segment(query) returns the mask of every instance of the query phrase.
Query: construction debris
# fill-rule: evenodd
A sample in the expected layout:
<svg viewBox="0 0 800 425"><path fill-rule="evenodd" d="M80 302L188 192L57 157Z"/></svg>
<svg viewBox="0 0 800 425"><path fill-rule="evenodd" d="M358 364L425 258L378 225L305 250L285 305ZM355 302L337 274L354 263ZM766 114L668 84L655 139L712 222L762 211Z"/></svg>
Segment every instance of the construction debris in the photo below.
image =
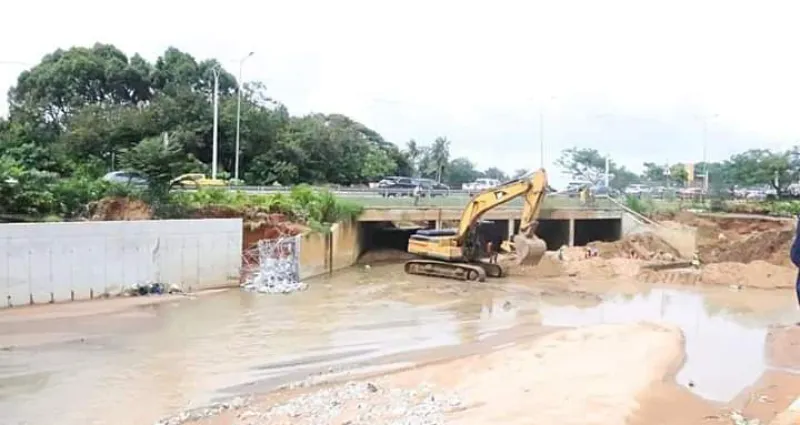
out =
<svg viewBox="0 0 800 425"><path fill-rule="evenodd" d="M246 280L241 286L244 290L262 293L289 293L303 290L307 288L306 284L300 281L299 254L300 237L295 236L259 241L256 248L245 254L245 259L255 259L246 266L245 272Z"/></svg>

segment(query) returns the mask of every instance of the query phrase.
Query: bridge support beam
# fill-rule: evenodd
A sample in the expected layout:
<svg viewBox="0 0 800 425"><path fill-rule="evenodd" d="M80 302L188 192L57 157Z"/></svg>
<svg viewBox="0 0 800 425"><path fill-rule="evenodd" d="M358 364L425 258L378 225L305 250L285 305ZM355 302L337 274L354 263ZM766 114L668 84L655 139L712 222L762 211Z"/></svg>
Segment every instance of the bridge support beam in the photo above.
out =
<svg viewBox="0 0 800 425"><path fill-rule="evenodd" d="M435 229L437 230L441 230L442 228L442 221L441 219L437 219L436 221L435 219Z"/></svg>
<svg viewBox="0 0 800 425"><path fill-rule="evenodd" d="M575 245L575 219L569 219L569 225L568 236L569 246L572 247Z"/></svg>

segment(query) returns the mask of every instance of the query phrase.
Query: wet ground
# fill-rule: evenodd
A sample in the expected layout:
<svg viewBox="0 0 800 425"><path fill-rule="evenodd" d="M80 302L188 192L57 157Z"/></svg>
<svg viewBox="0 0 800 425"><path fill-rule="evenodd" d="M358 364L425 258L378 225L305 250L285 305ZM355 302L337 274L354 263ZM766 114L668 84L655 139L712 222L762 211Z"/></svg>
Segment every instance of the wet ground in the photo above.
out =
<svg viewBox="0 0 800 425"><path fill-rule="evenodd" d="M481 285L406 276L398 265L349 270L314 282L308 291L290 295L263 295L230 291L185 300L134 307L98 315L61 317L54 305L47 316L31 310L30 316L0 314L0 421L5 424L149 424L176 411L209 403L217 398L265 390L318 373L386 365L400 367L433 359L460 356L538 335L554 327L656 320L678 325L684 333L687 359L676 380L708 400L727 402L771 368L765 354L765 339L769 325L795 323L799 318L790 291L736 291L728 289L664 288L633 284L498 281ZM84 304L87 312L103 301Z"/></svg>

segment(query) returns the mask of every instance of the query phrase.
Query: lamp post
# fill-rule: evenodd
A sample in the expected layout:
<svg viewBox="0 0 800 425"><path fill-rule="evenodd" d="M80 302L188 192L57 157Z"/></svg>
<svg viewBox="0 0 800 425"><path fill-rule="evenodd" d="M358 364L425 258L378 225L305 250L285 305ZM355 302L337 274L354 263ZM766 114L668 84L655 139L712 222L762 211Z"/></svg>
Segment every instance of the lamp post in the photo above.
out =
<svg viewBox="0 0 800 425"><path fill-rule="evenodd" d="M234 178L237 182L239 179L240 146L240 129L241 109L242 87L242 73L243 65L246 60L254 55L254 52L250 52L249 54L242 58L239 63L238 89L236 126L235 149L235 165Z"/></svg>
<svg viewBox="0 0 800 425"><path fill-rule="evenodd" d="M544 159L544 112L546 107L548 103L556 98L556 96L548 96L543 103L539 106L539 130L540 164L540 168L544 169L545 160Z"/></svg>
<svg viewBox="0 0 800 425"><path fill-rule="evenodd" d="M214 78L213 101L213 125L212 148L212 179L217 179L218 157L218 119L219 97L218 90L219 92L219 69L216 65L212 70Z"/></svg>
<svg viewBox="0 0 800 425"><path fill-rule="evenodd" d="M703 154L703 163L704 167L703 174L703 185L704 192L707 196L709 185L709 171L707 155L708 145L708 123L709 119L713 119L719 116L719 114L714 114L710 116L702 116L702 132Z"/></svg>

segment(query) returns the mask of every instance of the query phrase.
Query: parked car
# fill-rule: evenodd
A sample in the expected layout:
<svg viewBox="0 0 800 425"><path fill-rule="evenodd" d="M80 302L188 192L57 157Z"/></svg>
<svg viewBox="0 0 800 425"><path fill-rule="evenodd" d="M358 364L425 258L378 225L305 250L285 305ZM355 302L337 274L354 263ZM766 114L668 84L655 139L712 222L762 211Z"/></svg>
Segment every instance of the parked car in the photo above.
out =
<svg viewBox="0 0 800 425"><path fill-rule="evenodd" d="M146 177L140 173L133 171L112 171L103 176L102 180L112 183L124 185L132 185L143 186L148 184L148 181Z"/></svg>
<svg viewBox="0 0 800 425"><path fill-rule="evenodd" d="M471 194L483 191L484 190L498 186L502 183L498 179L483 178L477 178L474 182L462 184L462 190L469 192Z"/></svg>
<svg viewBox="0 0 800 425"><path fill-rule="evenodd" d="M449 195L450 189L448 185L438 182L432 179L421 178L417 180L421 188L426 191L429 192L431 197L440 196L445 196Z"/></svg>
<svg viewBox="0 0 800 425"><path fill-rule="evenodd" d="M631 196L640 196L645 195L651 193L651 188L646 185L640 184L632 184L625 188L624 193Z"/></svg>
<svg viewBox="0 0 800 425"><path fill-rule="evenodd" d="M198 173L191 173L178 176L170 181L170 186L178 186L186 188L215 187L223 187L227 186L227 182L223 180L207 178L204 174Z"/></svg>
<svg viewBox="0 0 800 425"><path fill-rule="evenodd" d="M378 184L379 193L384 197L395 196L412 196L414 188L419 184L415 180L409 177L389 176L381 180Z"/></svg>

